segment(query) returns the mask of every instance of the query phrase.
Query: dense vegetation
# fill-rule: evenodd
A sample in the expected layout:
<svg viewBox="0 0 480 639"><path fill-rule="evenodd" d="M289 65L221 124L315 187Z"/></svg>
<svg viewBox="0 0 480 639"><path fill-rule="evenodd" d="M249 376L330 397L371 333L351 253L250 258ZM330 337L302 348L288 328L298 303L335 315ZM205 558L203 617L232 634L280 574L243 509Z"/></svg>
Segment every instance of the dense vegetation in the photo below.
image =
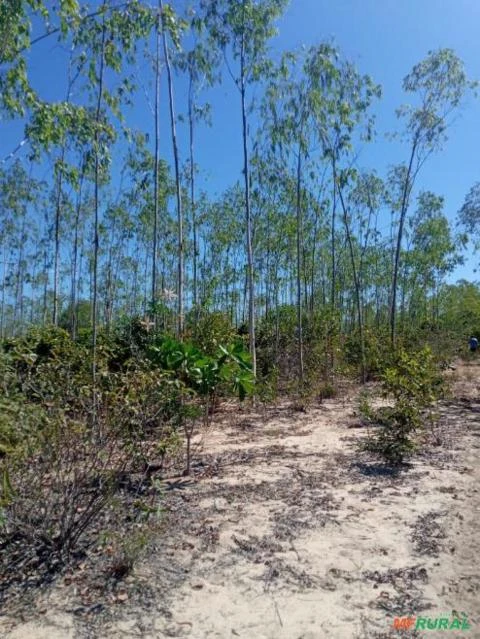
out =
<svg viewBox="0 0 480 639"><path fill-rule="evenodd" d="M186 437L186 473L191 471L191 439L198 424L206 424L220 396L271 398L280 392L295 393L301 401L333 394L339 374L363 381L381 379L386 393L396 401L384 418L388 426L369 448L398 463L415 447L412 437L440 385L436 374L438 362L447 362L480 327L480 288L471 282L447 283L468 244L465 232L474 233L480 214L480 187L474 184L454 225L445 214L443 197L420 183L424 163L443 146L456 112L476 87L451 49L432 51L407 74L403 82L406 103L398 109L398 131L408 152L393 167L361 167L357 149L375 138L374 108L382 89L327 42L272 57L269 44L286 3L282 0L198 0L183 14L161 0L154 6L132 0L119 4L61 0L57 7L40 0L7 0L0 6L0 130L24 130L16 148L1 148L0 181L0 356L1 380L0 455L2 459L1 536L5 549L29 539L33 563L46 555L56 562L70 552L128 474L141 473L148 482ZM234 82L239 102L232 106L232 125L239 132L243 173L218 197L197 188L202 170L196 160L197 132L210 124L209 91L222 82ZM36 48L57 40L65 76L55 79L62 98L46 99L29 72ZM148 98L143 130L134 127L133 106L144 92ZM160 136L162 120L169 120L170 140ZM151 507L137 503L139 517Z"/></svg>

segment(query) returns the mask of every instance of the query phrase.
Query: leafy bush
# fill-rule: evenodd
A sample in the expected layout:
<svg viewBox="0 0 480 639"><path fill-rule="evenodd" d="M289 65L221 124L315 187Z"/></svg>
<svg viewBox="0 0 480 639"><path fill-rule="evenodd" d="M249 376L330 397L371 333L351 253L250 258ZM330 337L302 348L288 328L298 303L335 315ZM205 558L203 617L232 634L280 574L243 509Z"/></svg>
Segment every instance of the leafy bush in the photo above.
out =
<svg viewBox="0 0 480 639"><path fill-rule="evenodd" d="M257 368L260 379L268 384L273 381L276 388L287 393L298 391L298 323L297 310L294 305L282 305L275 311L271 311L259 320L257 331ZM303 333L304 383L301 394L311 397L315 396L319 384L332 383L333 374L339 370L341 353L338 315L329 308L323 308L319 311L313 312L303 311Z"/></svg>
<svg viewBox="0 0 480 639"><path fill-rule="evenodd" d="M186 472L190 474L191 450L191 442L198 417L202 414L204 425L208 426L210 413L217 395L223 391L230 393L235 392L241 401L254 390L254 382L249 355L240 343L235 343L226 347L219 345L214 356L204 354L194 346L171 338L163 338L153 343L148 350L148 357L153 365L172 374L176 380L181 398L177 410L178 420L186 436L187 451ZM202 410L198 410L201 404Z"/></svg>
<svg viewBox="0 0 480 639"><path fill-rule="evenodd" d="M0 545L1 549L0 572L6 575L21 558L22 571L12 571L11 580L21 580L30 573L40 580L52 575L82 546L83 540L106 510L114 507L114 498L124 478L133 473L141 473L145 482L149 483L152 470L162 469L166 456L179 449L178 414L180 399L178 385L171 375L145 366L142 360L131 361L118 373L109 372L110 349L99 347L98 377L96 389L96 431L92 430L92 403L91 352L83 344L74 342L60 329L29 332L24 338L8 341L0 351L1 392L0 433Z"/></svg>
<svg viewBox="0 0 480 639"><path fill-rule="evenodd" d="M317 391L317 396L320 401L336 397L337 393L337 390L334 385L329 382L325 382L320 385Z"/></svg>
<svg viewBox="0 0 480 639"><path fill-rule="evenodd" d="M96 382L92 383L93 353L87 338L73 341L65 330L53 327L31 330L24 337L7 340L0 346L0 514L0 546L3 550L0 562L0 572L6 574L16 562L22 562L22 572L13 571L11 579L24 579L26 574L36 574L40 580L60 569L71 555L81 549L86 537L108 510L114 513L119 489L131 474L140 475L142 484L151 486L152 474L163 469L168 457L179 452L182 433L187 439L187 472L190 472L191 442L195 426L201 417L208 423L211 407L218 393L236 393L241 400L254 389L249 355L240 342L217 346L213 354L206 354L193 345L155 334L137 318L107 332L99 331L96 355ZM119 563L130 567L133 554L130 548L123 548Z"/></svg>
<svg viewBox="0 0 480 639"><path fill-rule="evenodd" d="M290 305L282 305L275 311L271 311L260 319L256 331L257 361L257 372L261 379L269 380L272 375L282 379L291 377L291 371L296 365L296 353L295 332L297 324L297 320L295 307Z"/></svg>
<svg viewBox="0 0 480 639"><path fill-rule="evenodd" d="M252 374L249 354L245 351L243 345L237 342L226 346L219 345L214 355L206 355L193 345L170 338L162 338L151 345L148 351L148 357L152 364L163 370L170 371L189 388L202 397L211 399L219 390L224 389L235 392L241 401L253 390L254 381Z"/></svg>
<svg viewBox="0 0 480 639"><path fill-rule="evenodd" d="M421 409L431 405L444 392L445 383L439 371L437 364L430 348L426 347L416 352L410 353L404 350L398 351L394 357L393 365L386 368L381 378L384 394L388 396L393 396L397 402L402 401L414 403L417 408Z"/></svg>
<svg viewBox="0 0 480 639"><path fill-rule="evenodd" d="M212 312L210 313L204 313L199 319L192 331L194 343L204 354L211 356L215 355L220 345L229 344L233 343L237 337L237 333L231 322L229 317L225 314L220 312Z"/></svg>
<svg viewBox="0 0 480 639"><path fill-rule="evenodd" d="M64 329L52 326L50 327L32 328L22 337L6 340L3 344L3 351L8 358L10 365L14 368L19 388L27 389L32 380L41 378L45 366L68 366L71 372L80 373L87 373L89 360L88 349L85 345L73 341Z"/></svg>
<svg viewBox="0 0 480 639"><path fill-rule="evenodd" d="M92 303L88 300L79 300L74 307L70 304L61 312L59 320L59 326L72 334L75 325L76 331L81 330L89 329L91 325L92 311Z"/></svg>
<svg viewBox="0 0 480 639"><path fill-rule="evenodd" d="M366 381L375 380L379 379L384 369L390 362L391 358L390 339L386 330L382 331L375 331L365 328L364 333L365 365ZM343 352L345 361L348 366L354 368L355 374L358 374L362 365L362 357L360 337L357 331L352 333L345 338Z"/></svg>
<svg viewBox="0 0 480 639"><path fill-rule="evenodd" d="M424 426L426 421L433 422L433 414L430 409L433 404L445 391L445 384L431 351L427 346L412 354L400 349L395 355L393 363L385 369L381 376L382 396L393 401L393 405L374 411L362 397L361 409L365 418L380 427L374 437L369 439L364 445L364 449L379 454L389 463L398 464L403 462L405 457L412 454L418 446L415 436Z"/></svg>

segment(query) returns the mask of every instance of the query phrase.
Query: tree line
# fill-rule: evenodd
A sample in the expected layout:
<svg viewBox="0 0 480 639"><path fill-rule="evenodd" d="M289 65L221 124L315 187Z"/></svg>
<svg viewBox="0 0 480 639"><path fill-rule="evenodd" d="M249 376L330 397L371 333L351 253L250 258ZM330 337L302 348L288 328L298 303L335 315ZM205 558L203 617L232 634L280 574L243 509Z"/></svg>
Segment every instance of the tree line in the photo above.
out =
<svg viewBox="0 0 480 639"><path fill-rule="evenodd" d="M480 211L480 187L472 186L455 227L445 214L444 198L421 184L422 169L433 154L441 152L459 108L475 89L456 53L448 48L429 52L402 80L406 104L397 109L397 131L406 155L389 167L362 167L360 149L375 140L375 109L381 98L381 87L355 67L336 46L325 42L274 56L271 46L286 0L196 0L187 7L162 2L87 3L65 0L54 6L41 0L5 1L0 9L0 128L22 125L24 134L16 148L1 148L0 174L0 337L20 334L30 325L64 326L75 339L88 333L95 354L99 332L109 332L122 318L142 316L159 330L187 339L220 314L248 343L255 375L283 359L287 340L301 384L311 363L313 339L321 339L322 354L334 368L337 345L351 338L362 378L367 379L373 334L393 345L417 331L474 330L480 320L480 293L474 284L446 285L447 277L463 259L469 233L474 235ZM210 125L214 114L208 100L213 88L223 83L234 88L230 124L239 135L242 172L219 197L200 188L202 172L197 160L198 131ZM54 80L65 94L55 101L43 99L30 70L35 51L47 41L61 42L65 76ZM132 107L144 92L148 106L143 132L130 124ZM161 122L169 122L169 138L161 137Z"/></svg>

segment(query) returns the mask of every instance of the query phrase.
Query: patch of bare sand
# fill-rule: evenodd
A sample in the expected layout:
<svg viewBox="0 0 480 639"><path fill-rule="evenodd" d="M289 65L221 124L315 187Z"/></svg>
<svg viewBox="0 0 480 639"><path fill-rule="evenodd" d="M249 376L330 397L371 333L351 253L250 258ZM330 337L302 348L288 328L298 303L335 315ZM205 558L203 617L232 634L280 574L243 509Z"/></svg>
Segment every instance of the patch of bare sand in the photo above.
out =
<svg viewBox="0 0 480 639"><path fill-rule="evenodd" d="M256 414L227 415L206 437L198 463L201 479L194 483L170 483L167 499L170 528L168 534L158 541L157 550L137 568L135 578L150 587L149 597L131 598L125 605L97 618L65 615L66 602L61 606L55 589L48 597L57 617L19 625L2 635L11 639L35 639L63 637L141 638L186 637L193 639L244 637L250 639L367 639L406 636L392 629L393 616L467 613L471 628L470 632L448 632L448 636L480 637L480 571L478 567L480 505L478 455L480 443L480 407L478 391L479 367L455 370L455 394L461 398L440 405L441 423L431 435L426 451L404 472L395 474L356 452L356 442L366 434L354 415L355 399L331 400L304 415L281 407ZM429 631L424 635L432 638L446 636L443 631ZM58 621L63 619L63 634L58 634ZM422 635L409 631L411 637Z"/></svg>

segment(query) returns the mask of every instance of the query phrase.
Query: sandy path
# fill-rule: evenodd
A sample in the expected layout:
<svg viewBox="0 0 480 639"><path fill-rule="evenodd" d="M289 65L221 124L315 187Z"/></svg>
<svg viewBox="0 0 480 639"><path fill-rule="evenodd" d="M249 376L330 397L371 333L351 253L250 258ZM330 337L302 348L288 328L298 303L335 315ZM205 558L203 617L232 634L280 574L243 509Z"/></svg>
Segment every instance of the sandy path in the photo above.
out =
<svg viewBox="0 0 480 639"><path fill-rule="evenodd" d="M59 601L57 590L48 595L54 611L44 614L42 624L32 619L1 635L11 639L128 638L189 637L193 639L244 637L250 639L377 639L400 636L421 637L480 637L480 471L478 462L480 442L480 367L460 367L456 372L455 399L440 405L441 421L426 451L405 474L391 475L356 452L355 443L366 431L357 427L354 397L330 400L305 414L280 408L257 414L227 414L207 436L196 482L169 482L167 494L170 528L150 557L137 568L135 578L139 594L114 614L86 620L64 613L68 603ZM453 611L467 614L471 628L467 631L392 631L392 617L405 615L437 617Z"/></svg>

